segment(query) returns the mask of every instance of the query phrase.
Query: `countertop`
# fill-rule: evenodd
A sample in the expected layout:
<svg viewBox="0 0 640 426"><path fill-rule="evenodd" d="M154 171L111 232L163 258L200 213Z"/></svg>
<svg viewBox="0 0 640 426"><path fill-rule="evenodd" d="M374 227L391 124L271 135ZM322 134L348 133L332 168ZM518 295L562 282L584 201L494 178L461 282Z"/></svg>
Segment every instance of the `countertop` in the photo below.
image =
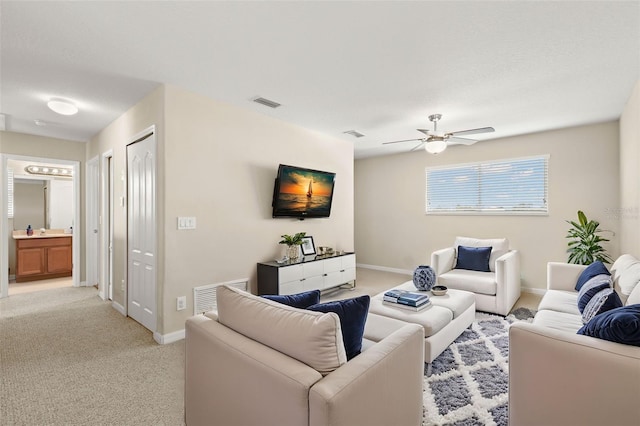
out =
<svg viewBox="0 0 640 426"><path fill-rule="evenodd" d="M13 231L12 236L14 240L21 239L33 239L52 238L67 237L71 237L74 235L70 233L65 233L64 229L50 229L45 231L44 235L40 230L34 230L33 235L29 236L26 234L26 230L21 230Z"/></svg>

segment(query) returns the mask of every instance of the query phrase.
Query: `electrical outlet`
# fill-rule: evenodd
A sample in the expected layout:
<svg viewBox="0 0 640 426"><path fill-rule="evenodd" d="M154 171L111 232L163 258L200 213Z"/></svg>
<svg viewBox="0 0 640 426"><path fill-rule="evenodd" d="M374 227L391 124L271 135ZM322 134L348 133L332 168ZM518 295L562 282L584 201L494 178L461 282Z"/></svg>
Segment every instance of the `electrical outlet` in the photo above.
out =
<svg viewBox="0 0 640 426"><path fill-rule="evenodd" d="M177 298L177 303L176 308L178 311L187 309L186 308L186 296L182 296Z"/></svg>

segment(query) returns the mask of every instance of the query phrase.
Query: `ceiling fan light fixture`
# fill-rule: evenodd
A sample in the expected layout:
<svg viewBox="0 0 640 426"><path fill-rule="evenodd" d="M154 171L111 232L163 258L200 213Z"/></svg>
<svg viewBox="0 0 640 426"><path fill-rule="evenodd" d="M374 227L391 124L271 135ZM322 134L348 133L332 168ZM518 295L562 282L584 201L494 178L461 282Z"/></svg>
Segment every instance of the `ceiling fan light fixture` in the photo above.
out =
<svg viewBox="0 0 640 426"><path fill-rule="evenodd" d="M74 115L78 113L78 107L71 102L61 99L56 98L52 98L47 102L47 106L53 111L59 114L64 115Z"/></svg>
<svg viewBox="0 0 640 426"><path fill-rule="evenodd" d="M436 139L436 140L427 141L424 146L425 149L428 153L433 154L438 154L442 152L446 149L447 145L445 141L440 139Z"/></svg>

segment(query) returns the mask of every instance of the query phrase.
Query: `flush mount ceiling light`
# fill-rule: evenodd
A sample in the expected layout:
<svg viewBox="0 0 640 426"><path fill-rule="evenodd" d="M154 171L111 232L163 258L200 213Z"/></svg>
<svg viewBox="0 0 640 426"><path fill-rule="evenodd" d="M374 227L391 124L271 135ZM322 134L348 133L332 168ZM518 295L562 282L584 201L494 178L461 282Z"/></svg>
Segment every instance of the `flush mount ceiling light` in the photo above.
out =
<svg viewBox="0 0 640 426"><path fill-rule="evenodd" d="M33 165L28 165L25 169L26 173L37 175L42 175L62 177L73 177L73 172L72 168L58 167L39 166Z"/></svg>
<svg viewBox="0 0 640 426"><path fill-rule="evenodd" d="M47 105L50 109L59 114L64 115L74 115L79 111L76 105L69 101L57 98L53 98L48 101Z"/></svg>

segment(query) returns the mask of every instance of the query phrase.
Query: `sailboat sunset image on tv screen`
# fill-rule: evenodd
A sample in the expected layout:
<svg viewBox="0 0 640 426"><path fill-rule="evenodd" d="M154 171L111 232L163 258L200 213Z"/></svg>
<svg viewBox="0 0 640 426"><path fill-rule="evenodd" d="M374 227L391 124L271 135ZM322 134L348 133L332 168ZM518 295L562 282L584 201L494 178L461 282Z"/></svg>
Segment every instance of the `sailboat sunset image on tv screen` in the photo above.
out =
<svg viewBox="0 0 640 426"><path fill-rule="evenodd" d="M284 165L280 165L274 191L273 206L273 217L326 217L330 215L335 177L335 173Z"/></svg>

